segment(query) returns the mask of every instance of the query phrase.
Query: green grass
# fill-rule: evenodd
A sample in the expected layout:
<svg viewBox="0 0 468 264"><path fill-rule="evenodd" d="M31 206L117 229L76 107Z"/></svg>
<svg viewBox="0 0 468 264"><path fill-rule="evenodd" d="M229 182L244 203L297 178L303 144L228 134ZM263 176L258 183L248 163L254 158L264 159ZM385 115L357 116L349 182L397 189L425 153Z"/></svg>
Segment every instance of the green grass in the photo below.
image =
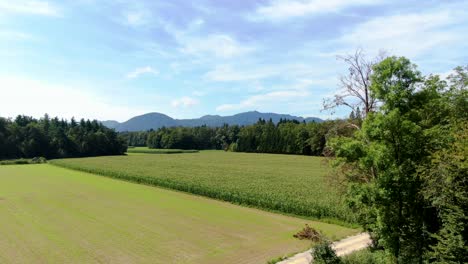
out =
<svg viewBox="0 0 468 264"><path fill-rule="evenodd" d="M132 148L128 148L127 153L135 153L154 154L170 154L189 153L196 153L200 151L196 150L192 150L172 149L152 149L145 147L130 147Z"/></svg>
<svg viewBox="0 0 468 264"><path fill-rule="evenodd" d="M220 263L263 263L276 256L302 250L308 246L307 242L294 239L292 235L307 223L321 230L330 237L339 238L356 233L355 230L325 223L315 222L239 206L184 193L125 182L81 172L69 170L46 164L37 165L5 166L0 167L0 263ZM160 155L147 155L153 157ZM118 161L110 158L114 162Z"/></svg>
<svg viewBox="0 0 468 264"><path fill-rule="evenodd" d="M353 214L345 206L335 187L329 185L326 179L326 166L322 163L323 159L319 157L288 155L237 153L218 151L203 151L195 154L149 155L138 155L54 160L50 162L56 165L140 183L165 187L236 203L299 216L311 217L328 221L354 223Z"/></svg>

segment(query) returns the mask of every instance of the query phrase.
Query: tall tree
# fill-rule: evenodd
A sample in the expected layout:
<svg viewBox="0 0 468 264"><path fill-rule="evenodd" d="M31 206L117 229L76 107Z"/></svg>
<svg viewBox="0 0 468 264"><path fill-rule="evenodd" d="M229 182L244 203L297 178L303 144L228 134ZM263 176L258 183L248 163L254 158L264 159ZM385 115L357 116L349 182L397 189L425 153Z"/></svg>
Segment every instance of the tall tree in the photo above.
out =
<svg viewBox="0 0 468 264"><path fill-rule="evenodd" d="M425 107L429 105L436 106L441 96L432 85L423 85L423 78L414 65L406 58L389 57L373 67L371 91L382 104L379 111L369 113L362 126L361 130L356 132L354 138L339 138L329 143L338 158L336 162L349 182L350 205L356 207L361 213L361 222L368 231L372 232L378 243L394 256L398 263L422 263L431 240L426 235L429 227L433 224L431 220L434 210L428 206L421 193L423 181L418 173L419 166L426 163L437 140L431 130L439 123L428 120Z"/></svg>
<svg viewBox="0 0 468 264"><path fill-rule="evenodd" d="M345 106L351 109L355 115L359 115L364 117L377 108L377 100L373 95L371 91L371 76L373 73L373 66L383 60L385 56L385 52L381 52L376 58L369 60L361 49L357 49L354 54L350 54L343 56L338 56L338 59L344 62L348 67L348 71L346 75L340 76L340 91L331 98L325 99L323 105L324 110L329 110L333 111L338 107Z"/></svg>

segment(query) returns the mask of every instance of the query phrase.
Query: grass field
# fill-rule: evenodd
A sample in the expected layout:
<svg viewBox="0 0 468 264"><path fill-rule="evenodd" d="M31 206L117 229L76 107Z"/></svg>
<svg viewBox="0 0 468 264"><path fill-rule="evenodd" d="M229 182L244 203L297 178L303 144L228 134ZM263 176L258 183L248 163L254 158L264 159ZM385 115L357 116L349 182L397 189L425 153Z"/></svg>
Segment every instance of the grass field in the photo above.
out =
<svg viewBox="0 0 468 264"><path fill-rule="evenodd" d="M133 148L128 148L127 153L136 153L155 154L170 154L189 153L196 153L200 151L196 150L192 150L172 149L152 149L145 147L131 147Z"/></svg>
<svg viewBox="0 0 468 264"><path fill-rule="evenodd" d="M295 240L292 235L307 223L322 230L329 237L340 238L357 232L354 230L334 225L310 221L238 206L228 203L168 190L116 180L76 171L69 170L45 164L39 165L24 165L0 166L0 263L264 263L269 259L285 254L305 249L309 245L304 241ZM114 165L119 159L105 158ZM167 157L164 155L148 155L148 157ZM124 159L133 157L117 157Z"/></svg>
<svg viewBox="0 0 468 264"><path fill-rule="evenodd" d="M204 151L193 154L119 156L54 160L52 164L136 182L166 187L232 202L286 213L323 219L337 219L351 223L354 221L352 213L344 205L341 197L335 189L327 183L325 178L326 168L322 163L322 158L306 156L241 153L236 153L220 151Z"/></svg>

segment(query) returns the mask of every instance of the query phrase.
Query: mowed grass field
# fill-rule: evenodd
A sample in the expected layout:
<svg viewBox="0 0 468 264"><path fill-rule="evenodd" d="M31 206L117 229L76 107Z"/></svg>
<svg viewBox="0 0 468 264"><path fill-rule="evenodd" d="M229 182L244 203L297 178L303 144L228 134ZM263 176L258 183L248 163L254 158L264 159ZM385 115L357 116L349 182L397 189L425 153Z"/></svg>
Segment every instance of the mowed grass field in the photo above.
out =
<svg viewBox="0 0 468 264"><path fill-rule="evenodd" d="M168 154L187 153L196 153L200 151L196 150L192 150L172 149L151 149L147 147L130 147L132 148L128 148L127 153L136 153L155 154Z"/></svg>
<svg viewBox="0 0 468 264"><path fill-rule="evenodd" d="M292 235L307 223L321 230L327 235L336 239L356 233L355 230L334 225L310 221L253 209L179 192L126 182L81 172L69 170L46 164L39 165L22 165L0 166L0 263L264 263L269 259L285 254L302 250L309 246L307 242L294 239ZM108 165L105 161L115 165L120 159L104 158L102 167ZM124 159L133 157L117 157ZM147 155L153 157L162 155ZM81 161L95 161L85 159Z"/></svg>
<svg viewBox="0 0 468 264"><path fill-rule="evenodd" d="M313 217L319 219L336 219L350 223L354 221L353 213L345 207L341 196L334 186L330 185L326 178L327 167L323 163L323 159L319 157L288 155L244 153L236 153L220 151L201 151L200 153L186 154L156 155L136 155L86 158L53 160L53 164L65 167L146 184L161 186L245 205L301 216Z"/></svg>

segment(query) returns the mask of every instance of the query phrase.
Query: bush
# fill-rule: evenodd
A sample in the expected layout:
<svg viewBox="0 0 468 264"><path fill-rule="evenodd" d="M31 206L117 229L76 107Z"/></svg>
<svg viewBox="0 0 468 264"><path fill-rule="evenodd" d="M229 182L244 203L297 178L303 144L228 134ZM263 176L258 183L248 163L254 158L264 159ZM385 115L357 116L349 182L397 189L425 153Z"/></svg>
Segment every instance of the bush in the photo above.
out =
<svg viewBox="0 0 468 264"><path fill-rule="evenodd" d="M36 164L45 163L48 161L43 157L36 157L32 159L22 159L24 158L19 159L7 160L2 160L0 161L0 165L15 165L32 164Z"/></svg>
<svg viewBox="0 0 468 264"><path fill-rule="evenodd" d="M33 157L35 158L31 159L30 163L32 164L36 164L45 163L47 162L46 158L42 157Z"/></svg>
<svg viewBox="0 0 468 264"><path fill-rule="evenodd" d="M367 250L363 250L355 252L347 256L342 257L342 264L388 264L393 263L385 253L383 250L379 250L373 251L366 249Z"/></svg>
<svg viewBox="0 0 468 264"><path fill-rule="evenodd" d="M335 251L333 250L331 246L331 242L327 241L324 241L320 243L313 247L312 251L313 263L316 264L340 264L342 263L340 258L336 255Z"/></svg>

